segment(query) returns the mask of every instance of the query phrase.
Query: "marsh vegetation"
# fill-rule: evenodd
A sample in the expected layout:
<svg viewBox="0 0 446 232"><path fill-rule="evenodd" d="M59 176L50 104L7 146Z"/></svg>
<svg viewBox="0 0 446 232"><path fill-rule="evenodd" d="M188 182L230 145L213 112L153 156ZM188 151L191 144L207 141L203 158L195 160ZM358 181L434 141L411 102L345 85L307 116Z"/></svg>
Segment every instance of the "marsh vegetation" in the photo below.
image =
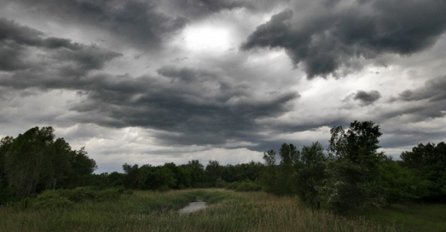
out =
<svg viewBox="0 0 446 232"><path fill-rule="evenodd" d="M13 232L18 231L254 231L364 231L400 231L396 225L375 223L364 219L348 219L334 215L325 211L314 211L301 205L295 197L281 197L261 192L243 193L220 189L204 189L200 190L182 190L165 192L135 191L131 193L124 193L119 196L101 200L93 199L80 200L77 204L61 204L60 199L56 199L57 192L52 192L53 198L46 197L46 201L59 201L55 204L41 205L39 198L30 200L25 207L23 202L0 208L0 230ZM177 210L198 198L209 203L207 209L188 214L180 214ZM64 198L62 193L59 197Z"/></svg>

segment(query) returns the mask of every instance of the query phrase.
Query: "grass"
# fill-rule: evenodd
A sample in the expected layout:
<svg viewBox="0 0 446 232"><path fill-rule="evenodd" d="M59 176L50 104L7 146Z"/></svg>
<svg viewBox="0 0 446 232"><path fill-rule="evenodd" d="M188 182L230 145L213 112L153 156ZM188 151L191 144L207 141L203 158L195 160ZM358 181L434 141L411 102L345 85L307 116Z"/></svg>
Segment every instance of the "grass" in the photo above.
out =
<svg viewBox="0 0 446 232"><path fill-rule="evenodd" d="M371 210L363 213L364 216L368 218L376 221L388 223L396 225L403 230L416 232L420 231L427 232L446 232L446 205L442 204L401 204L397 205L394 205L385 209L375 210Z"/></svg>
<svg viewBox="0 0 446 232"><path fill-rule="evenodd" d="M256 232L269 231L319 231L338 232L349 231L353 232L398 231L393 225L384 225L362 219L347 219L322 211L313 211L299 205L298 200L291 197L279 197L260 192L244 193L218 189L205 189L203 190L188 190L161 192L138 191L112 200L96 201L92 200L79 202L66 207L53 207L45 208L33 206L23 209L17 205L0 207L0 231L83 231L198 231L251 231ZM210 204L208 209L185 215L179 214L178 209L185 206L189 201L202 200Z"/></svg>

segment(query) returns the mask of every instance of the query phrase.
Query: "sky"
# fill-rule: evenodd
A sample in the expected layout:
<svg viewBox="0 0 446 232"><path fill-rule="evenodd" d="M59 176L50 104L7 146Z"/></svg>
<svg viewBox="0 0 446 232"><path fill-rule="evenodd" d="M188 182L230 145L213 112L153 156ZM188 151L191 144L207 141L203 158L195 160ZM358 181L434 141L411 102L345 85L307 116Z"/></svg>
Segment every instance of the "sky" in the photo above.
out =
<svg viewBox="0 0 446 232"><path fill-rule="evenodd" d="M420 143L445 141L446 135L446 4L444 0L158 0L0 0L0 137L17 135L34 126L53 126L57 137L63 137L76 149L85 148L91 158L96 160L99 172L120 171L123 163L160 165L166 162L181 164L193 159L206 163L214 159L225 165L262 160L263 151L277 149L283 143L292 143L300 147L318 141L327 147L331 127L348 126L350 122L370 120L379 124L383 135L380 139L381 151L397 160L401 153Z"/></svg>

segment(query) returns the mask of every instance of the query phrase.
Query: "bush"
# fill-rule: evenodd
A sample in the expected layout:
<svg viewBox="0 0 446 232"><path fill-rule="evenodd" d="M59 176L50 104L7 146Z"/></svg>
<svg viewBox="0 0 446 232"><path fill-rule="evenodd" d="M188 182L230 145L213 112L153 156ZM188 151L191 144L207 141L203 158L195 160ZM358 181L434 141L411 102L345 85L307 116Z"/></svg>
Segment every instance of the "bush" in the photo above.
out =
<svg viewBox="0 0 446 232"><path fill-rule="evenodd" d="M35 208L45 209L64 208L69 208L73 206L74 202L65 197L61 195L59 191L55 190L50 190L44 192L36 197L32 202L32 206Z"/></svg>
<svg viewBox="0 0 446 232"><path fill-rule="evenodd" d="M247 180L239 182L235 182L228 184L226 188L231 189L237 191L249 192L252 191L258 191L262 190L262 186L259 184L253 181Z"/></svg>
<svg viewBox="0 0 446 232"><path fill-rule="evenodd" d="M71 189L49 190L45 191L32 200L32 206L38 208L62 208L71 207L75 203L86 201L98 201L115 200L119 198L122 194L128 194L132 192L127 191L122 188L104 189L98 189L87 187L78 187L80 188Z"/></svg>
<svg viewBox="0 0 446 232"><path fill-rule="evenodd" d="M123 194L127 192L122 188L100 189L88 187L78 187L80 188L71 189L59 190L61 195L74 202L79 202L89 200L95 201L116 200Z"/></svg>

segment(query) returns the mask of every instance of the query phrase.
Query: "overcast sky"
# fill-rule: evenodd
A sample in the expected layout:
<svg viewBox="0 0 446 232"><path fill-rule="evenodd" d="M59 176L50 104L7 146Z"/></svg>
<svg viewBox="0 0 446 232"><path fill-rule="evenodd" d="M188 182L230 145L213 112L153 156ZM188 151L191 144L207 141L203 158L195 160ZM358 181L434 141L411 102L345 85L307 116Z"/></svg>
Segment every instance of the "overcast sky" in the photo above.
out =
<svg viewBox="0 0 446 232"><path fill-rule="evenodd" d="M285 141L301 146L317 141L327 146L331 127L339 125L347 126L352 120L371 120L380 124L383 135L380 140L383 152L394 157L418 143L445 141L446 134L446 0L296 0L292 1L242 0L0 0L0 137L14 136L34 126L54 126L57 137L64 137L76 150L84 146L98 165L98 172L120 171L123 163L156 165L167 162L184 163L194 158L201 161L216 160L224 164L262 160L263 151L277 148Z"/></svg>

